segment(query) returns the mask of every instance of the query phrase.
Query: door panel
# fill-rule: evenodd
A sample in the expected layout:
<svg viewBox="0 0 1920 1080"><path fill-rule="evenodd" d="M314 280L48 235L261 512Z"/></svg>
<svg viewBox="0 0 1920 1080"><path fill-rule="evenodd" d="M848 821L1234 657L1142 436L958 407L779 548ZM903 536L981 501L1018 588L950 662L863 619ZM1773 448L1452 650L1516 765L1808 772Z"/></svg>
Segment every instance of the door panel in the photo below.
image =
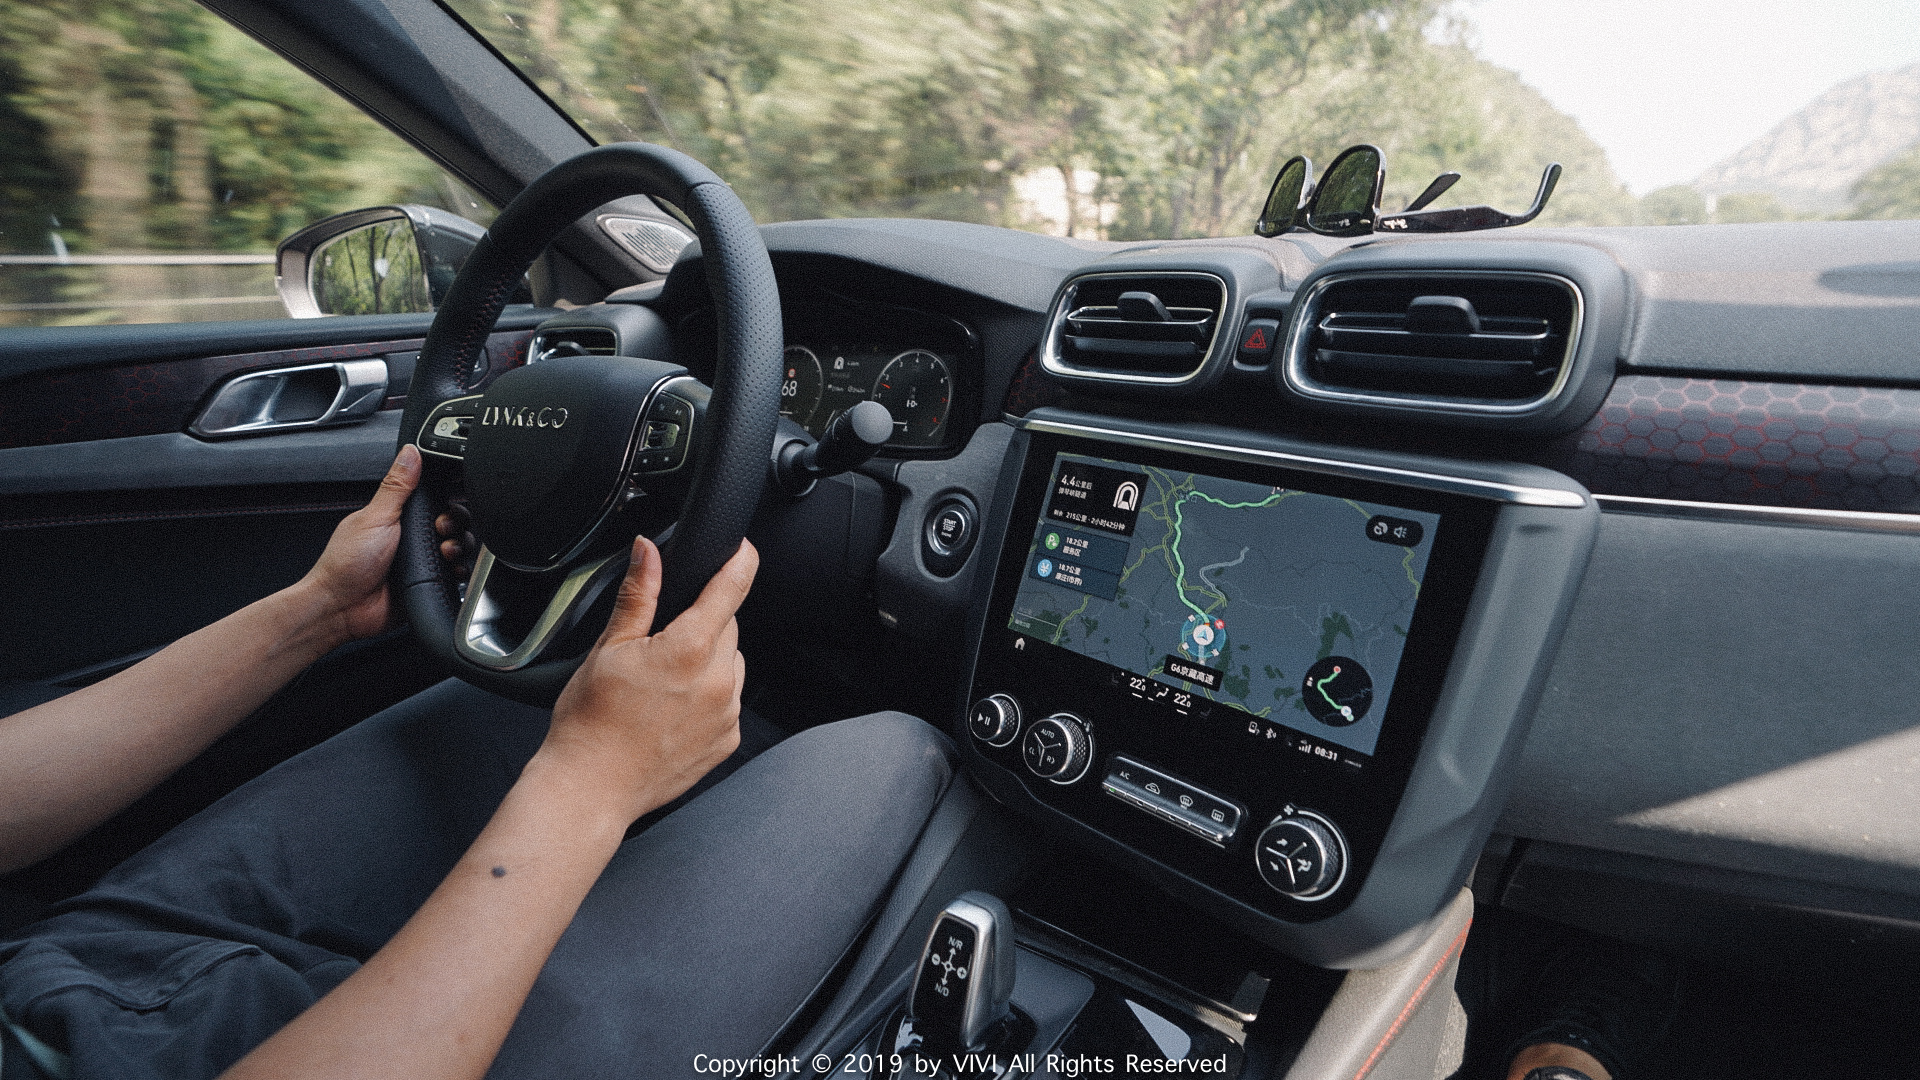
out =
<svg viewBox="0 0 1920 1080"><path fill-rule="evenodd" d="M273 491L262 492L264 505L195 512L187 502L175 515L28 526L0 531L0 594L8 597L8 613L0 629L0 679L41 680L162 645L298 580L312 564L338 520L364 502L373 484L338 485L335 497L307 510L272 508Z"/></svg>
<svg viewBox="0 0 1920 1080"><path fill-rule="evenodd" d="M0 680L57 681L159 646L297 580L318 556L338 519L364 503L392 459L410 371L428 320L416 315L257 323L111 326L112 361L73 344L102 335L42 328L0 331L0 595L8 598L0 623ZM384 357L389 364L389 392L379 412L362 423L214 441L188 435L185 428L221 384L239 374L295 364ZM518 307L502 320L489 342L487 366L476 386L523 361L532 326L549 311ZM196 336L207 342L199 356L189 346ZM236 352L235 343L269 346Z"/></svg>
<svg viewBox="0 0 1920 1080"><path fill-rule="evenodd" d="M389 394L382 409L403 408L406 384L424 334L399 338L150 360L124 350L112 364L86 363L93 357L77 357L72 365L8 364L8 339L28 339L45 331L7 331L0 340L0 449L183 432L218 384L243 373L322 362L386 357L389 365ZM513 321L530 323L527 327L509 326L489 338L488 370L478 373L481 377L521 362L535 318L524 316ZM151 343L157 351L171 351L174 343L157 334ZM148 328L135 326L114 329L137 332ZM138 333L121 333L121 338L139 338Z"/></svg>

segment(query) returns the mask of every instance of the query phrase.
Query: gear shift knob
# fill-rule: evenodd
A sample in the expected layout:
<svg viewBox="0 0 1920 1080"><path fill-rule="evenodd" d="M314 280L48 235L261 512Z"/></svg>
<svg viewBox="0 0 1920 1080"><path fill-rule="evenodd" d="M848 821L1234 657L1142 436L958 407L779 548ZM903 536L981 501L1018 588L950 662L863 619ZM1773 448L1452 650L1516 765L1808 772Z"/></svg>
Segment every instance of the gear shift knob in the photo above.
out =
<svg viewBox="0 0 1920 1080"><path fill-rule="evenodd" d="M953 899L937 918L919 962L909 1004L909 1015L928 1046L963 1051L978 1047L994 1024L1007 1015L1015 977L1015 944L1011 914L1001 899L980 891L968 891Z"/></svg>

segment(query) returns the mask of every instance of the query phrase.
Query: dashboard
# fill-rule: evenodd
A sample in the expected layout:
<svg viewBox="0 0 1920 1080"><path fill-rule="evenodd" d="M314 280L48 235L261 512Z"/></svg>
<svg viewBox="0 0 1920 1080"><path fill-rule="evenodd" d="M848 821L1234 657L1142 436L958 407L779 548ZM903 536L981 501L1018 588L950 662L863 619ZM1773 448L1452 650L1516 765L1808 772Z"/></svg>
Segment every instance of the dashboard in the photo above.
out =
<svg viewBox="0 0 1920 1080"><path fill-rule="evenodd" d="M1920 323L1912 266L1885 253L1920 248L1912 222L1664 229L1520 230L1470 238L1239 238L1135 244L1071 241L946 222L861 220L766 226L787 319L783 413L814 433L857 400L881 400L901 426L869 474L881 495L875 548L855 554L846 522L822 531L859 570L874 625L955 678L926 681L915 709L948 724L975 780L1036 830L1105 856L1173 895L1300 958L1335 966L1370 963L1470 879L1490 902L1665 946L1658 927L1687 925L1696 909L1821 935L1791 912L1811 907L1838 918L1829 951L1848 949L1850 919L1920 919L1920 795L1883 781L1875 748L1908 738L1901 692L1824 698L1833 665L1910 671L1872 614L1920 602L1899 566L1919 532L1920 420L1904 344ZM1433 294L1472 304L1484 332L1448 339L1395 313ZM686 260L652 305L679 330L697 327L704 300L697 259ZM1146 326L1113 297L1134 289L1166 294L1167 326ZM1074 508L1121 499L1121 516ZM954 521L964 545L932 543Z"/></svg>

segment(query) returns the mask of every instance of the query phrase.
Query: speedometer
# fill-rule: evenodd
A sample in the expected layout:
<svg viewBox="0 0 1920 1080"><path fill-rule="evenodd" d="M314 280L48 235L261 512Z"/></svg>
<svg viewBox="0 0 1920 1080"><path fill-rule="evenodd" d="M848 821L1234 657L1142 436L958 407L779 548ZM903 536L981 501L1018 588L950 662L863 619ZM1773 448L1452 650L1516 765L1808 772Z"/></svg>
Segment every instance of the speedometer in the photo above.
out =
<svg viewBox="0 0 1920 1080"><path fill-rule="evenodd" d="M916 349L898 354L883 368L873 387L871 399L887 407L892 416L895 428L893 443L897 445L936 445L943 434L952 398L952 376L946 361L931 351Z"/></svg>
<svg viewBox="0 0 1920 1080"><path fill-rule="evenodd" d="M783 353L783 375L780 391L780 414L807 428L820 403L824 383L823 370L817 355L807 348L800 346L788 346Z"/></svg>

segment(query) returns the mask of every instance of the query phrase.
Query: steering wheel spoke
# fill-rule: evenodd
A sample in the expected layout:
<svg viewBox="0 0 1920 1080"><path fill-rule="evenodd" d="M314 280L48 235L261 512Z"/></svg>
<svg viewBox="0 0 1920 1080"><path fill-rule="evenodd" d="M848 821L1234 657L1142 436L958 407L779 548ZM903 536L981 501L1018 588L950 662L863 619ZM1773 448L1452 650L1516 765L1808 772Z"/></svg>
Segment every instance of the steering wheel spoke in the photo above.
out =
<svg viewBox="0 0 1920 1080"><path fill-rule="evenodd" d="M626 548L577 564L563 574L523 575L503 566L484 545L481 549L456 620L454 642L457 653L467 661L490 671L516 671L538 660L547 648L576 625L609 584L618 583L629 562ZM542 604L537 598L537 592L552 590Z"/></svg>

